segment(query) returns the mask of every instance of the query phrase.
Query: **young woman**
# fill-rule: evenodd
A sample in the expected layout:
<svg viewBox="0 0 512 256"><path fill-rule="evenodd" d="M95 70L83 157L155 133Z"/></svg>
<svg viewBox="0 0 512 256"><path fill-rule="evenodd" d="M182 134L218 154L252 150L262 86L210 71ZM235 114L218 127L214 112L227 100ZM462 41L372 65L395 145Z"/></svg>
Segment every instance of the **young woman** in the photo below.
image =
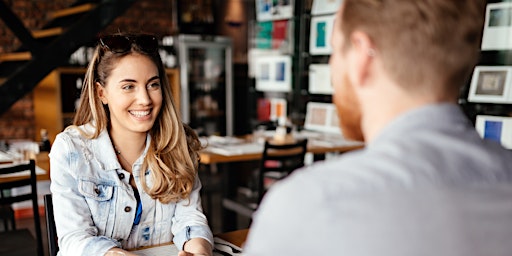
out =
<svg viewBox="0 0 512 256"><path fill-rule="evenodd" d="M74 124L56 137L50 155L52 190L60 255L132 255L127 249L173 242L183 251L179 255L212 255L213 237L201 207L199 192L201 185L197 176L199 141L194 132L181 121L173 100L163 65L158 53L158 42L155 36L118 34L101 38L87 70L80 104L75 117Z"/></svg>

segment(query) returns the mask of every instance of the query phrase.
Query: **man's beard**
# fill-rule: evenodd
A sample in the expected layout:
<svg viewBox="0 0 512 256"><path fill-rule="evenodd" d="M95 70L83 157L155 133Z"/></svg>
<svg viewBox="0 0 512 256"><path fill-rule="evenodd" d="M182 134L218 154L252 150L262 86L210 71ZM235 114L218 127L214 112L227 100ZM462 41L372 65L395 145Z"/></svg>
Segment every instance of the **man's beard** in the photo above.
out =
<svg viewBox="0 0 512 256"><path fill-rule="evenodd" d="M343 85L336 85L342 87L342 90L338 93L342 95L335 95L335 98L333 100L336 106L337 111L343 136L347 139L360 141L364 141L364 136L362 132L361 123L361 110L359 102L356 96L352 86L346 74L343 74Z"/></svg>

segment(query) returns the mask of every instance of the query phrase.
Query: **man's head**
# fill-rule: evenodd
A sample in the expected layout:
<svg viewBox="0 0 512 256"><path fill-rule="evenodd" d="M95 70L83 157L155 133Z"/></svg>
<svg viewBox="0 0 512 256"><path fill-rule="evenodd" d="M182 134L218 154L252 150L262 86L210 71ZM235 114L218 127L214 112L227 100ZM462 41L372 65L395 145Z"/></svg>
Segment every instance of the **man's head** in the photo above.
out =
<svg viewBox="0 0 512 256"><path fill-rule="evenodd" d="M387 78L411 96L426 96L455 101L459 93L460 87L465 84L479 56L479 49L486 1L482 0L459 1L433 0L412 1L408 0L345 0L336 19L333 34L333 51L330 62L333 76L333 85L335 89L333 100L337 106L345 136L357 139L362 136L360 131L347 131L346 127L355 127L361 123L360 97L354 88L361 80L352 79L353 66L363 67L372 61L373 56L377 56L381 70L385 73ZM365 49L366 59L360 63L348 62L348 57L354 49ZM370 67L365 72L373 72ZM358 40L359 37L368 40Z"/></svg>

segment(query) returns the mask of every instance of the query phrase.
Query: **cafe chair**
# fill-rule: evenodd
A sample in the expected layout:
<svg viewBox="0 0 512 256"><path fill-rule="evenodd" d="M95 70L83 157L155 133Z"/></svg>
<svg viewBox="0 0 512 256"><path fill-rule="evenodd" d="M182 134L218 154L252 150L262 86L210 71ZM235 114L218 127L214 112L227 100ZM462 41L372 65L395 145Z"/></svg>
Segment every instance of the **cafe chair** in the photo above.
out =
<svg viewBox="0 0 512 256"><path fill-rule="evenodd" d="M231 198L224 198L222 202L225 209L235 212L237 214L251 218L269 187L276 181L284 178L297 169L304 166L304 158L307 151L307 138L284 144L265 141L262 157L256 177L256 185L255 190L250 193L238 193Z"/></svg>
<svg viewBox="0 0 512 256"><path fill-rule="evenodd" d="M4 193L0 199L0 206L5 207L10 207L14 203L28 201L32 201L34 224L36 237L34 238L28 229L22 229L6 230L0 233L0 241L2 241L2 246L0 246L0 255L36 255L43 256L42 238L39 211L37 192L37 186L35 161L33 159L27 162L16 164L11 164L0 167L0 175L8 175L13 178L0 183L0 191L11 191L15 188L21 188L30 187L30 190L25 190L19 189L20 193ZM29 170L29 176L23 173Z"/></svg>
<svg viewBox="0 0 512 256"><path fill-rule="evenodd" d="M47 232L48 246L49 256L56 256L58 251L59 251L58 243L58 239L55 225L53 208L52 195L50 194L45 194L44 197L44 204L46 223Z"/></svg>
<svg viewBox="0 0 512 256"><path fill-rule="evenodd" d="M10 206L12 205L0 205L0 217L3 221L3 226L4 230L15 230L16 228L15 216L14 209ZM6 190L1 190L0 193L0 198L6 197L6 193L11 192Z"/></svg>

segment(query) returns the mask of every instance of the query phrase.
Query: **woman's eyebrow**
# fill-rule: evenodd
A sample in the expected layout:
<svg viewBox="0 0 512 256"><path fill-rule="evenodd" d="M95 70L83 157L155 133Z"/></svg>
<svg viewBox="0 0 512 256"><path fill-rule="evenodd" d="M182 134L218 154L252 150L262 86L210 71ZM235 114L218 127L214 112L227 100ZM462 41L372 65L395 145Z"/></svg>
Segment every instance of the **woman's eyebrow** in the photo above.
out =
<svg viewBox="0 0 512 256"><path fill-rule="evenodd" d="M150 82L154 80L159 80L159 76L157 75L149 79L148 80L147 82Z"/></svg>
<svg viewBox="0 0 512 256"><path fill-rule="evenodd" d="M135 79L127 78L120 80L119 83L126 82L138 82ZM152 77L146 81L149 82L160 78L159 77L158 75L157 75L153 77Z"/></svg>

